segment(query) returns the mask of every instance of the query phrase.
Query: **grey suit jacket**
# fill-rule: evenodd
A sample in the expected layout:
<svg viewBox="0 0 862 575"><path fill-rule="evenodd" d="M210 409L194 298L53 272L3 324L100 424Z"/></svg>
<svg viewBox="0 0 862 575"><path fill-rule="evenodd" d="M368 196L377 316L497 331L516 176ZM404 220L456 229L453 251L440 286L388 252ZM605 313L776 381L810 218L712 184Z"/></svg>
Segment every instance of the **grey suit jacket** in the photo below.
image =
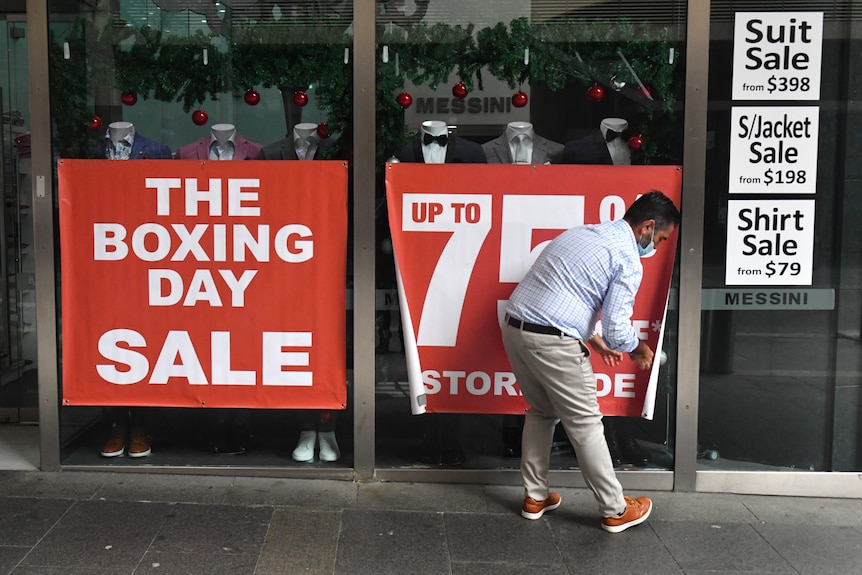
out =
<svg viewBox="0 0 862 575"><path fill-rule="evenodd" d="M563 144L554 142L534 133L533 142L533 148L531 160L531 164L560 163L564 148ZM508 141L505 132L498 137L483 144L482 147L487 159L487 163L509 164L513 163Z"/></svg>

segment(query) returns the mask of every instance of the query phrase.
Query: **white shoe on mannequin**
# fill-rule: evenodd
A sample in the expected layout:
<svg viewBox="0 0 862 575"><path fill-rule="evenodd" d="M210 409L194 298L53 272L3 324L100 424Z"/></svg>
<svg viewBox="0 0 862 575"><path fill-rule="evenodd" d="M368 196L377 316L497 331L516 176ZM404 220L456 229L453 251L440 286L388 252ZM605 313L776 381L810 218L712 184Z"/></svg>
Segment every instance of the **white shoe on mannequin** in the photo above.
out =
<svg viewBox="0 0 862 575"><path fill-rule="evenodd" d="M313 431L301 431L297 445L292 454L293 459L298 462L309 462L313 460L315 444L317 439L317 432L312 430Z"/></svg>
<svg viewBox="0 0 862 575"><path fill-rule="evenodd" d="M321 461L332 462L337 461L340 457L340 451L335 436L335 432L329 431L331 432L322 432L318 434L319 452L319 457Z"/></svg>

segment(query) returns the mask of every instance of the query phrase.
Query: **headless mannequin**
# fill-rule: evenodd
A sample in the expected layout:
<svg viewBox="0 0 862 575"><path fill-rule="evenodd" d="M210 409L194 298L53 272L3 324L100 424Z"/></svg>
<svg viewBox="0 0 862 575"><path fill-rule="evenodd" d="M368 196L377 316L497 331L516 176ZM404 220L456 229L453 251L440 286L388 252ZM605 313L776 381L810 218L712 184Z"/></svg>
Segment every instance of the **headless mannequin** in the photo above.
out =
<svg viewBox="0 0 862 575"><path fill-rule="evenodd" d="M532 151L532 142L534 135L533 125L528 122L517 121L511 122L507 125L506 134L510 142L510 149L514 164L527 164L531 163ZM517 143L522 139L522 143Z"/></svg>
<svg viewBox="0 0 862 575"><path fill-rule="evenodd" d="M636 434L630 420L620 416L604 417L605 434L614 467L628 463L641 467L646 466L650 458L649 453L638 445L635 438ZM631 165L631 152L625 139L621 136L615 136L608 142L608 133L612 130L620 135L630 126L623 118L604 118L600 124L600 131L606 143L613 165Z"/></svg>
<svg viewBox="0 0 862 575"><path fill-rule="evenodd" d="M134 441L145 441L147 444L146 448L133 454L129 453L129 457L144 457L150 455L149 439L144 439L148 434L147 428L149 415L146 408L116 407L110 407L107 412L111 422L111 435L100 452L103 457L114 457L122 455L127 445ZM133 124L126 121L119 121L109 124L107 132L108 137L114 146L122 142L127 135L133 131Z"/></svg>
<svg viewBox="0 0 862 575"><path fill-rule="evenodd" d="M513 164L530 164L532 156L532 142L534 135L533 125L529 122L519 121L509 122L505 131ZM507 457L521 457L520 440L524 419L517 415L505 414L503 418L503 440L504 446L502 456Z"/></svg>
<svg viewBox="0 0 862 575"><path fill-rule="evenodd" d="M211 128L211 134L215 141L211 148L210 157L219 160L233 159L234 149L234 144L228 145L236 134L236 129L234 125L230 124L214 124Z"/></svg>
<svg viewBox="0 0 862 575"><path fill-rule="evenodd" d="M427 133L433 136L437 136L449 133L448 132L448 127L446 123L442 121L436 120L429 120L427 121L423 121L420 128L423 133Z"/></svg>
<svg viewBox="0 0 862 575"><path fill-rule="evenodd" d="M625 140L620 136L616 137L610 141L607 141L608 132L611 131L621 134L629 127L628 123L625 119L619 118L606 118L601 121L600 128L602 136L606 141L613 165L631 165L631 153Z"/></svg>
<svg viewBox="0 0 862 575"><path fill-rule="evenodd" d="M219 145L224 145L230 138L235 136L236 132L235 126L231 124L216 124L211 127L211 133Z"/></svg>
<svg viewBox="0 0 862 575"><path fill-rule="evenodd" d="M313 159L316 153L318 146L317 125L312 123L299 123L294 126L293 133L293 140L297 153L297 157L301 160L308 160Z"/></svg>
<svg viewBox="0 0 862 575"><path fill-rule="evenodd" d="M131 122L121 121L110 123L108 129L108 134L109 138L115 145L123 140L133 129L133 125Z"/></svg>
<svg viewBox="0 0 862 575"><path fill-rule="evenodd" d="M292 455L293 459L298 462L310 462L314 460L315 450L315 444L318 450L318 457L321 462L335 462L341 457L335 433L335 428L337 419L335 411L325 410L301 410L298 415L300 430L300 435ZM301 160L312 160L318 148L317 124L311 123L299 123L294 126L293 133L293 141L297 151L297 157ZM300 155L303 142L307 144L307 148L304 153L304 157Z"/></svg>
<svg viewBox="0 0 862 575"><path fill-rule="evenodd" d="M445 122L436 120L423 121L420 127L421 134L428 134L434 137L448 134L448 127ZM445 147L441 146L432 145L430 146L423 146L423 154L425 163L445 163Z"/></svg>
<svg viewBox="0 0 862 575"><path fill-rule="evenodd" d="M295 125L294 130L295 135L301 138L306 139L315 134L317 129L317 125L312 123L300 123Z"/></svg>

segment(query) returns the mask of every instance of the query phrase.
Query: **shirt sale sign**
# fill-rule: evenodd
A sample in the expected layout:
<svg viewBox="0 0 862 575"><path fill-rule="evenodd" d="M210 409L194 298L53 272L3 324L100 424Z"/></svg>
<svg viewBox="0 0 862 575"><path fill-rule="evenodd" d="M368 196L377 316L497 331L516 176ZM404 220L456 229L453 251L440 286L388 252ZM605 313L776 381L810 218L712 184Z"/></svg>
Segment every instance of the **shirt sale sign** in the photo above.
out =
<svg viewBox="0 0 862 575"><path fill-rule="evenodd" d="M343 162L245 162L59 160L59 180L63 323L63 400L66 405L172 406L178 407L344 408L346 403L345 299L347 168Z"/></svg>
<svg viewBox="0 0 862 575"><path fill-rule="evenodd" d="M622 219L627 207L641 194L657 188L679 205L681 190L681 169L677 166L488 165L388 163L386 177L389 220L397 266L406 357L413 412L488 413L523 413L525 408L503 347L500 328L507 298L549 241L569 227ZM601 411L606 415L641 416L651 418L659 361L654 362L654 372L640 372L628 357L619 367L609 368L594 360ZM676 245L676 232L652 256L642 259L644 274L631 319L641 339L645 339L653 350L659 349Z"/></svg>

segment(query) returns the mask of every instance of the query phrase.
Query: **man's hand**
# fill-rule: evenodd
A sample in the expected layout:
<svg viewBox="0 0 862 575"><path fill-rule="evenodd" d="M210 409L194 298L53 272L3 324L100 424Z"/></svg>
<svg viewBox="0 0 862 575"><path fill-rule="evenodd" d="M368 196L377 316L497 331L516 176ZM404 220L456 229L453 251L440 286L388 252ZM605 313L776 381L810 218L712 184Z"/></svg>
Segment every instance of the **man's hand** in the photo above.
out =
<svg viewBox="0 0 862 575"><path fill-rule="evenodd" d="M650 368L652 364L654 356L654 353L645 342L640 341L635 349L630 354L631 359L637 362L639 369L646 370Z"/></svg>
<svg viewBox="0 0 862 575"><path fill-rule="evenodd" d="M611 367L619 365L623 357L623 353L610 349L599 335L595 334L588 342L596 353L599 354L602 360L606 365Z"/></svg>

